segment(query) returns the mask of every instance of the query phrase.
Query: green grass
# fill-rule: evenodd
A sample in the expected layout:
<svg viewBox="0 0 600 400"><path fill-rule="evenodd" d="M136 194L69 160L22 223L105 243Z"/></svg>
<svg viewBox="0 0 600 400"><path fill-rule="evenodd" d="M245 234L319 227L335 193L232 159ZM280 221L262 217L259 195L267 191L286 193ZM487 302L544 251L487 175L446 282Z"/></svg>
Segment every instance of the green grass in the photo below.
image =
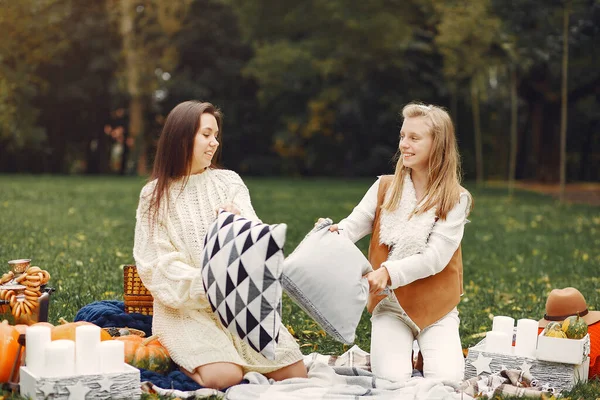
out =
<svg viewBox="0 0 600 400"><path fill-rule="evenodd" d="M600 208L581 205L560 205L552 198L528 192L518 192L512 200L506 197L506 190L490 188L478 190L468 185L476 203L465 232L463 250L465 294L459 306L463 347L468 347L481 339L476 335L490 329L493 315L540 319L543 314L546 296L552 288L575 286L584 294L591 309L598 309L600 302ZM96 300L122 299L123 287L121 264L133 263L132 252L135 213L139 192L144 183L142 178L31 176L0 175L0 273L9 270L6 261L18 258L29 258L52 275L51 284L56 290L51 299L50 322L56 323L61 316L71 321L78 309ZM346 216L358 202L373 180L316 180L247 179L256 213L267 223L284 222L288 224L286 254L294 249L319 216L327 216L336 221ZM284 324L294 332L304 352L341 353L347 348L327 337L295 304L285 299L283 313ZM369 320L365 311L357 333L357 345L369 351ZM358 243L366 254L367 238Z"/></svg>

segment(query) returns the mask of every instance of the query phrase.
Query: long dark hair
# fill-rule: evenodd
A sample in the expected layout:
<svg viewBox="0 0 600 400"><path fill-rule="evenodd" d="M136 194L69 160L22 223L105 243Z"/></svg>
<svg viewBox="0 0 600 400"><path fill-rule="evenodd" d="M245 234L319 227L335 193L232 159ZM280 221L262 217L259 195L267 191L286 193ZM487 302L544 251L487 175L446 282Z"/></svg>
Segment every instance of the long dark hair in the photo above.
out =
<svg viewBox="0 0 600 400"><path fill-rule="evenodd" d="M168 114L158 142L152 173L150 181L157 180L153 191L148 210L154 221L156 220L164 198L173 182L182 179L186 182L191 170L195 137L200 127L201 114L208 113L214 116L217 122L220 139L222 135L222 120L223 116L220 110L211 103L195 101L186 101L179 104ZM210 168L217 168L222 146L219 146L211 162ZM168 195L166 199L168 205Z"/></svg>

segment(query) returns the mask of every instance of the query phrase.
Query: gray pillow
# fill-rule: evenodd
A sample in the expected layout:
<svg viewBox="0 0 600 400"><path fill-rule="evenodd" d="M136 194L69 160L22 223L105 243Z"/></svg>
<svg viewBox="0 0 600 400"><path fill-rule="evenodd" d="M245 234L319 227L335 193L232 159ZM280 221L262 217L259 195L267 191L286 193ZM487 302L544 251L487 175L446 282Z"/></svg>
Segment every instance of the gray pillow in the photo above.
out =
<svg viewBox="0 0 600 400"><path fill-rule="evenodd" d="M355 331L367 302L369 288L368 281L362 276L373 270L370 263L358 248L348 238L327 229L333 221L326 219L312 230L311 230L297 247L284 261L281 279L283 288L290 297L321 326L324 331L335 339L346 344L353 344L355 337Z"/></svg>

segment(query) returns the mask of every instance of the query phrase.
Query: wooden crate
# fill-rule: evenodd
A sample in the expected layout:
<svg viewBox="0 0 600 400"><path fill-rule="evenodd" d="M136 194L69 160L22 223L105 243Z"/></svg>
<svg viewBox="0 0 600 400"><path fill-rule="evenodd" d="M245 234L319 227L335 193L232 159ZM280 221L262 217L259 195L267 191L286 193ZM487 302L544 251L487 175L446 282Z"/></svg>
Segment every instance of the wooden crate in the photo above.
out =
<svg viewBox="0 0 600 400"><path fill-rule="evenodd" d="M502 368L522 370L528 364L531 375L543 385L547 385L553 388L558 392L572 388L577 382L582 381L586 383L589 371L589 357L587 357L579 364L574 364L544 361L539 359L506 354L494 353L485 351L485 339L469 349L467 358L465 361L465 380L472 378L477 376L477 369L473 363L481 356L491 359L489 366L492 373L498 373ZM486 370L479 375L491 375Z"/></svg>
<svg viewBox="0 0 600 400"><path fill-rule="evenodd" d="M540 360L573 364L580 364L590 353L591 347L589 333L583 339L570 339L550 337L544 336L542 331L538 337L536 356L537 359Z"/></svg>
<svg viewBox="0 0 600 400"><path fill-rule="evenodd" d="M85 399L139 399L141 395L140 371L132 366L124 364L124 372L104 374L81 375L65 377L40 377L35 375L26 367L20 367L20 395L36 400L44 400L49 398L55 400Z"/></svg>
<svg viewBox="0 0 600 400"><path fill-rule="evenodd" d="M142 282L137 272L137 269L135 265L123 265L124 283L124 297L125 313L138 313L146 315L153 315L153 297L151 294Z"/></svg>

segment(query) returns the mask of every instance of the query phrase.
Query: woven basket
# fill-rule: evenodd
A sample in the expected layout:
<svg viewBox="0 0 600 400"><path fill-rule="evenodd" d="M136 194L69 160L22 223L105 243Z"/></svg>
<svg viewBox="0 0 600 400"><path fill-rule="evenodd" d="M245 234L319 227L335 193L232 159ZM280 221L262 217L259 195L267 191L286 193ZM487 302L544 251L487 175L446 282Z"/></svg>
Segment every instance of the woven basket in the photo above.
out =
<svg viewBox="0 0 600 400"><path fill-rule="evenodd" d="M126 327L123 328L127 329L130 333L130 335L140 336L141 337L145 337L145 332L140 330ZM114 337L111 333L111 330L116 329L120 329L122 328L112 327L101 328L112 336L110 337ZM119 337L121 336L116 336Z"/></svg>
<svg viewBox="0 0 600 400"><path fill-rule="evenodd" d="M124 295L125 313L138 313L146 315L153 315L153 298L151 294L143 284L139 276L135 265L126 265L123 267L124 277Z"/></svg>

